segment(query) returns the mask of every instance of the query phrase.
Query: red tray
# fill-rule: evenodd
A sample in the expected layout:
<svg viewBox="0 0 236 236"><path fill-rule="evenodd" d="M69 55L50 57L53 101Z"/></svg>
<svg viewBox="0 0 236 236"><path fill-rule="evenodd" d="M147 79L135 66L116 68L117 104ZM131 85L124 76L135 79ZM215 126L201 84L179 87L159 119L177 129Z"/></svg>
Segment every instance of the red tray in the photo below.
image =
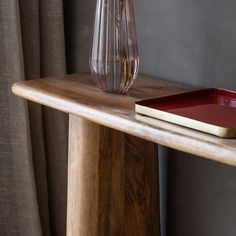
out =
<svg viewBox="0 0 236 236"><path fill-rule="evenodd" d="M135 107L136 112L138 113L156 118L187 127L219 136L227 138L236 138L236 92L223 89L209 88L211 89L205 89L169 96L157 98L136 102Z"/></svg>

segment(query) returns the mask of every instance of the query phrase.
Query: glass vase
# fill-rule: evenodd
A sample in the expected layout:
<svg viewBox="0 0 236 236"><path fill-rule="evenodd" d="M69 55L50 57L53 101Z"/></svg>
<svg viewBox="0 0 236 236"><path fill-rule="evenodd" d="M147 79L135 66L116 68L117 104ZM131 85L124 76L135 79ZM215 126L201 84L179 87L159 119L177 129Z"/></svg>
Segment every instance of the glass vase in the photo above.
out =
<svg viewBox="0 0 236 236"><path fill-rule="evenodd" d="M129 89L137 76L139 65L139 57L138 52L136 31L134 13L132 0L97 0L92 47L90 58L90 67L92 75L97 85L104 91L114 93L126 93Z"/></svg>

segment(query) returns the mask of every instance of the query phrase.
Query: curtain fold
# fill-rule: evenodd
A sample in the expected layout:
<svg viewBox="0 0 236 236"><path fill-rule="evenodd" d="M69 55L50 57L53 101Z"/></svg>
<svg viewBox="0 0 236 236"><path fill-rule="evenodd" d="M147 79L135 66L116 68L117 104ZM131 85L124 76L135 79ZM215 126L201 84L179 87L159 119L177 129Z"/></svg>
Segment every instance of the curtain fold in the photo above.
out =
<svg viewBox="0 0 236 236"><path fill-rule="evenodd" d="M58 236L65 235L66 229L67 147L67 131L68 119L67 115L52 110L33 103L27 103L11 94L11 86L15 81L66 74L64 33L63 14L63 0L0 0L0 127L0 235L35 236L33 235Z"/></svg>
<svg viewBox="0 0 236 236"><path fill-rule="evenodd" d="M29 111L31 140L32 146L32 151L34 164L35 180L36 180L38 203L43 235L50 235L49 217L48 198L47 177L46 168L46 157L43 127L42 107L37 104L29 102L28 105ZM40 33L39 4L38 0L20 0L20 17L22 40L24 58L25 78L26 80L29 79L39 78L41 74L40 63Z"/></svg>
<svg viewBox="0 0 236 236"><path fill-rule="evenodd" d="M52 235L57 235L61 236L66 234L66 206L67 162L67 143L68 117L67 115L49 108L43 108L43 116L46 148L47 164L47 169L49 197L50 220ZM65 46L64 35L63 0L40 0L40 39L41 51L40 49L41 57L41 77L53 75L61 75L66 73Z"/></svg>

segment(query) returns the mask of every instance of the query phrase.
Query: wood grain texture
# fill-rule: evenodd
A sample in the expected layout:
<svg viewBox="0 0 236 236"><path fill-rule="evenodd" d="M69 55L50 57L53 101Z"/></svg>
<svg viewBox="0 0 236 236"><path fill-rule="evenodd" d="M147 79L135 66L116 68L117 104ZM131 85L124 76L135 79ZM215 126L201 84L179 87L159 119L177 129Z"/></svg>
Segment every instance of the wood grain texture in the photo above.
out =
<svg viewBox="0 0 236 236"><path fill-rule="evenodd" d="M160 219L159 214L160 210L159 205L159 192L157 187L159 186L158 170L157 147L154 143L146 142L142 139L129 135L125 135L125 208L125 216L128 220L125 221L125 235L132 236L140 235L139 236L147 235L151 236L160 235L160 224L159 226Z"/></svg>
<svg viewBox="0 0 236 236"><path fill-rule="evenodd" d="M80 75L70 75L62 77L48 78L44 79L20 82L14 84L12 89L14 93L29 100L60 110L69 113L77 115L90 120L96 123L157 143L182 151L223 163L236 166L236 140L230 140L219 138L183 127L135 114L134 109L134 102L138 100L155 97L179 93L186 91L193 90L193 88L183 86L178 84L143 76L140 76L135 83L129 94L125 96L109 94L104 93L97 89L92 82L89 74L84 74Z"/></svg>
<svg viewBox="0 0 236 236"><path fill-rule="evenodd" d="M158 236L160 231L159 205L157 145L152 143L94 123L70 114L70 137L69 142L70 146L69 157L68 186L67 236L96 236L100 235L105 236L111 235L144 236Z"/></svg>
<svg viewBox="0 0 236 236"><path fill-rule="evenodd" d="M93 217L98 215L98 165L99 161L98 157L99 149L99 142L97 142L99 135L99 126L94 123L91 123L73 116L70 116L69 127L69 144L68 167L68 181L67 204L67 236L71 236L86 235L96 235L98 222L98 217Z"/></svg>

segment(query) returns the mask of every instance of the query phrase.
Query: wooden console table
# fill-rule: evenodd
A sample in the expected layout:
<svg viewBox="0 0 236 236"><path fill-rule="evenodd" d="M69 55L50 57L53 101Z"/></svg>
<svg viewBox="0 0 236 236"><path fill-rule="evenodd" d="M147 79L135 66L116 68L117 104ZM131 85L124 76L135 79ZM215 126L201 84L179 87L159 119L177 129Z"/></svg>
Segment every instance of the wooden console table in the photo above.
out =
<svg viewBox="0 0 236 236"><path fill-rule="evenodd" d="M177 84L152 78L140 76L127 96L107 94L94 87L89 74L81 75L69 75L62 77L56 77L20 82L13 85L12 90L15 94L29 100L64 112L69 113L68 198L67 223L67 236L125 235L130 236L151 236L160 235L159 200L158 164L156 143L205 158L227 164L236 166L236 140L229 140L223 139L165 122L139 115L134 113L134 102L141 99L174 94L194 89Z"/></svg>

